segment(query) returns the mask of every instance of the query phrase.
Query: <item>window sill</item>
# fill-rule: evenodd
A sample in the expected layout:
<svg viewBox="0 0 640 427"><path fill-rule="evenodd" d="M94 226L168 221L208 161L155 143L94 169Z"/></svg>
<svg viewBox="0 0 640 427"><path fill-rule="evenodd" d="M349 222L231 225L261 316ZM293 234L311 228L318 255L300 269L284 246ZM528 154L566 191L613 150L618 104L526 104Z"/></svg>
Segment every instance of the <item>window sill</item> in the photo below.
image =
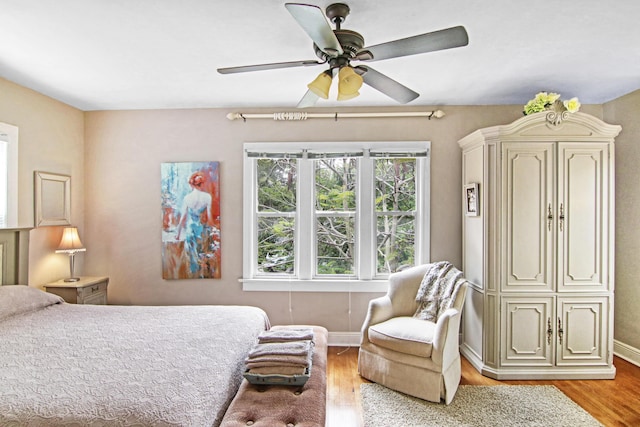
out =
<svg viewBox="0 0 640 427"><path fill-rule="evenodd" d="M239 279L243 286L243 291L269 291L314 292L342 292L365 293L374 293L379 292L386 293L388 289L388 280L359 280L337 279L291 280L283 278L281 279Z"/></svg>

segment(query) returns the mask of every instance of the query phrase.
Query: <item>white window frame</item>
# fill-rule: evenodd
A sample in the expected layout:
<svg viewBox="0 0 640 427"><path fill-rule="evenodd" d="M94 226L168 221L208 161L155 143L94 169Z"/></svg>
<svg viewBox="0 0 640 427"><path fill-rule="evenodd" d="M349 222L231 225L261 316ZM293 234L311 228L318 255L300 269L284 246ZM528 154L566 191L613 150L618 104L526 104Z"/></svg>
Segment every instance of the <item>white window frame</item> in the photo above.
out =
<svg viewBox="0 0 640 427"><path fill-rule="evenodd" d="M380 142L296 143L244 143L243 204L243 276L241 280L244 291L342 292L386 292L388 286L387 275L377 275L375 252L372 257L361 254L361 248L376 245L375 185L358 185L357 197L356 228L369 231L356 233L357 243L354 264L358 274L353 276L314 276L315 265L314 224L310 223L315 216L308 210L296 211L295 245L296 249L295 269L297 276L272 274L258 275L256 264L257 219L256 208L257 198L255 157L251 157L246 153L284 153L320 151L333 152L363 152L363 159L369 159L369 152L402 153L427 152L427 157L416 157L416 203L415 232L416 236L415 259L416 264L430 262L430 141L385 141ZM313 209L314 181L313 162L306 166L298 166L297 205ZM359 183L366 181L373 183L372 162L360 162L357 179ZM366 213L362 206L370 206ZM314 230L312 234L302 230Z"/></svg>
<svg viewBox="0 0 640 427"><path fill-rule="evenodd" d="M0 169L3 173L0 179L0 195L2 207L0 223L0 228L18 228L18 127L6 123L0 122L0 140L3 146L2 165Z"/></svg>

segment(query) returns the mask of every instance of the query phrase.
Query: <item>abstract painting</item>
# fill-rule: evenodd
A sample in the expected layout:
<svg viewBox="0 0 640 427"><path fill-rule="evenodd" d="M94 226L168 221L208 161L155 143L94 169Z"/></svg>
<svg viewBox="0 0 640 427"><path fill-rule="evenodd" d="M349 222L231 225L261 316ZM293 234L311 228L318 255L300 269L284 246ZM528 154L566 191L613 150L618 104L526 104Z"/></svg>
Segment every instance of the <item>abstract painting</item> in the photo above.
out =
<svg viewBox="0 0 640 427"><path fill-rule="evenodd" d="M174 162L176 163L161 163L162 229L162 269L163 279L201 279L221 277L220 210L219 162Z"/></svg>

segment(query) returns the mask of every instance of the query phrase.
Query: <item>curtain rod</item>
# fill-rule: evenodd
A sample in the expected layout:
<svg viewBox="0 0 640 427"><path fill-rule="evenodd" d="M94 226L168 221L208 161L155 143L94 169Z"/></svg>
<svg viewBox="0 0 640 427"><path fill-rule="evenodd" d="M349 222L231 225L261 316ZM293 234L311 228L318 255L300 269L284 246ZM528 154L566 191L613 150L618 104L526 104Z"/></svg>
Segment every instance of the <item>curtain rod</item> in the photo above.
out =
<svg viewBox="0 0 640 427"><path fill-rule="evenodd" d="M394 112L372 113L318 113L296 112L285 112L263 113L253 114L255 113L229 113L226 117L230 120L242 119L245 121L248 119L272 119L275 121L302 121L313 118L331 118L337 121L340 118L377 118L400 117L425 117L429 119L434 118L442 118L446 114L441 110L423 112Z"/></svg>

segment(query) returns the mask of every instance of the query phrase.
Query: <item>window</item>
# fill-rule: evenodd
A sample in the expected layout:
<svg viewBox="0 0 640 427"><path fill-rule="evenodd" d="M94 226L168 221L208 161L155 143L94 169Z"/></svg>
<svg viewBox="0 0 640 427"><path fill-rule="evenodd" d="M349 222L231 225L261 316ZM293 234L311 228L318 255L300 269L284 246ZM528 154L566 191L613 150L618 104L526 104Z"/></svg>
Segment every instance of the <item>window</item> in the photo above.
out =
<svg viewBox="0 0 640 427"><path fill-rule="evenodd" d="M8 200L8 174L7 170L8 162L8 143L2 139L0 139L0 227L6 227L7 223Z"/></svg>
<svg viewBox="0 0 640 427"><path fill-rule="evenodd" d="M18 127L0 122L0 228L14 228L18 226Z"/></svg>
<svg viewBox="0 0 640 427"><path fill-rule="evenodd" d="M387 275L408 266L429 261L429 142L370 142L366 143L245 143L244 178L244 257L243 280L245 290L351 291L385 291Z"/></svg>

